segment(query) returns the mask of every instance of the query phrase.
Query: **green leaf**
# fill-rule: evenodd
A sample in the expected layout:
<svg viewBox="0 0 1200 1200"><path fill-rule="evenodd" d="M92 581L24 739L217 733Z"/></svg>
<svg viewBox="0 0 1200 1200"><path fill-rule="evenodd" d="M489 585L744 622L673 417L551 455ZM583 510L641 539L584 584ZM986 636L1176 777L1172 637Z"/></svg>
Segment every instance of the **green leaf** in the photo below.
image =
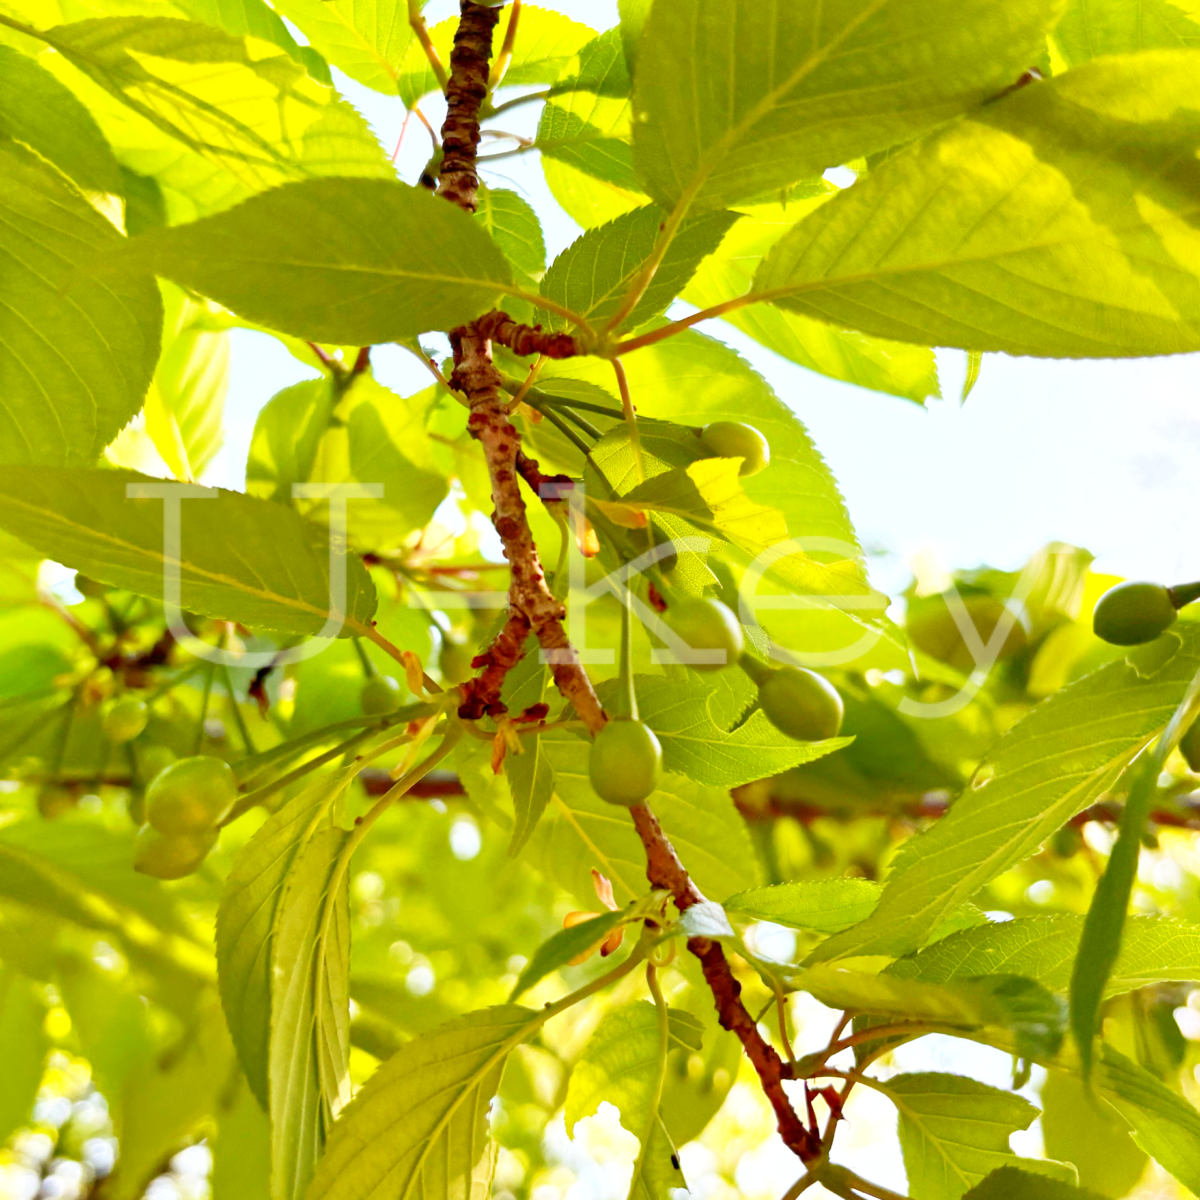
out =
<svg viewBox="0 0 1200 1200"><path fill-rule="evenodd" d="M751 889L734 895L724 902L725 909L756 920L768 921L794 928L823 933L838 932L868 917L877 904L881 889L877 883L862 879L839 878L798 881ZM1014 970L1019 974L1032 974L1022 970Z"/></svg>
<svg viewBox="0 0 1200 1200"><path fill-rule="evenodd" d="M505 255L512 266L529 279L539 277L546 268L546 252L542 230L536 212L526 200L512 190L481 187L478 194L478 208L476 217Z"/></svg>
<svg viewBox="0 0 1200 1200"><path fill-rule="evenodd" d="M171 0L174 4L190 18L216 27L236 37L252 37L275 44L306 69L315 78L326 84L331 84L327 64L309 47L298 45L281 18L264 0Z"/></svg>
<svg viewBox="0 0 1200 1200"><path fill-rule="evenodd" d="M426 428L427 412L438 396L435 389L427 389L404 399L376 382L371 375L360 375L346 392L336 410L334 420L345 422L348 470L340 470L336 454L326 461L323 446L313 478L335 480L353 478L365 484L381 484L384 490L380 500L363 501L350 515L350 531L359 544L369 547L398 545L413 531L426 526L449 491L449 480L437 467Z"/></svg>
<svg viewBox="0 0 1200 1200"><path fill-rule="evenodd" d="M278 11L302 31L311 45L329 61L359 83L395 95L399 65L414 38L408 21L406 0L281 0Z"/></svg>
<svg viewBox="0 0 1200 1200"><path fill-rule="evenodd" d="M122 225L121 202L125 191L118 164L100 129L89 112L65 86L32 59L7 46L0 46L0 136L23 143L62 170L92 205L118 227Z"/></svg>
<svg viewBox="0 0 1200 1200"><path fill-rule="evenodd" d="M648 198L643 194L598 179L561 158L545 154L539 156L546 184L557 203L583 228L593 228L646 204Z"/></svg>
<svg viewBox="0 0 1200 1200"><path fill-rule="evenodd" d="M583 173L629 194L644 191L633 165L630 142L631 110L628 97L630 85L618 29L610 29L581 49L578 69L557 80L540 117L535 144L544 157L558 160Z"/></svg>
<svg viewBox="0 0 1200 1200"><path fill-rule="evenodd" d="M95 1085L116 1102L116 1124L120 1127L124 1096L129 1082L153 1063L156 1047L151 1025L151 1010L131 978L114 978L115 972L107 971L86 960L66 959L59 964L54 982L71 1020L72 1035L89 1064Z"/></svg>
<svg viewBox="0 0 1200 1200"><path fill-rule="evenodd" d="M208 1127L219 1100L236 1076L236 1063L215 997L209 992L190 1015L189 1026L173 1048L173 1053L156 1056L130 1077L120 1101L121 1141L120 1165L109 1186L115 1200L140 1200L152 1179L161 1174L162 1165L186 1143Z"/></svg>
<svg viewBox="0 0 1200 1200"><path fill-rule="evenodd" d="M1200 1193L1200 1115L1193 1106L1148 1072L1109 1046L1102 1044L1093 1073L1095 1085L1132 1126L1135 1142L1193 1193Z"/></svg>
<svg viewBox="0 0 1200 1200"><path fill-rule="evenodd" d="M327 533L285 508L231 491L198 488L182 504L181 568L182 606L187 611L284 633L315 634L331 617L330 546ZM12 467L0 475L0 527L11 530L45 556L75 568L93 579L155 598L163 596L164 552L164 501L159 498L127 498L126 486L152 486L159 482L131 471ZM364 633L375 609L375 593L368 574L357 557L345 555L346 591L338 637Z"/></svg>
<svg viewBox="0 0 1200 1200"><path fill-rule="evenodd" d="M161 307L157 291L148 280L79 279L78 263L121 245L125 240L49 162L19 144L0 140L0 174L6 180L0 200L0 250L5 256L5 304L0 312L0 342L5 348L0 377L0 458L11 464L89 464L140 408L158 354Z"/></svg>
<svg viewBox="0 0 1200 1200"><path fill-rule="evenodd" d="M1200 348L1200 238L1192 219L1197 176L1190 164L1200 143L1200 124L1189 109L1200 51L1158 51L1089 65L1049 81L1023 88L886 161L869 177L818 209L778 243L755 276L754 293L808 316L901 340L1027 355L1108 356L1174 353Z"/></svg>
<svg viewBox="0 0 1200 1200"><path fill-rule="evenodd" d="M998 875L1033 852L1062 825L1112 787L1135 755L1165 727L1200 664L1200 629L1182 623L1164 637L1060 691L1035 708L996 743L945 817L923 834L906 843L898 855L876 912L859 926L831 938L814 951L815 960L879 954L896 957L918 947L938 923Z"/></svg>
<svg viewBox="0 0 1200 1200"><path fill-rule="evenodd" d="M172 286L167 292L169 307L165 325L174 334L165 344L145 406L146 429L164 460L178 479L193 479L200 476L223 442L222 419L230 371L230 352L228 332L206 328L203 308Z"/></svg>
<svg viewBox="0 0 1200 1200"><path fill-rule="evenodd" d="M657 734L662 745L664 768L703 784L733 788L829 754L850 743L850 739L841 738L806 744L784 736L759 711L728 733L714 720L715 692L681 685L676 679L650 675L636 677L640 717ZM748 683L743 689L745 710L754 693ZM608 689L601 689L604 699Z"/></svg>
<svg viewBox="0 0 1200 1200"><path fill-rule="evenodd" d="M722 315L724 320L783 357L832 378L919 402L940 396L936 359L930 348L869 337L853 330L839 329L818 320L763 303L734 309ZM748 292L757 266L779 238L794 226L798 215L809 207L807 202L757 207L729 230L717 251L700 265L681 297L703 310ZM821 200L833 192L820 192Z"/></svg>
<svg viewBox="0 0 1200 1200"><path fill-rule="evenodd" d="M643 846L624 810L600 799L592 789L586 772L590 742L567 732L542 733L541 739L555 776L555 793L532 840L536 863L553 879L576 896L585 908L595 903L590 871L595 867L612 881L617 902L622 904L647 892ZM744 824L725 789L698 785L679 775L667 774L648 802L699 888L708 895L727 895L758 883L753 874L753 859Z"/></svg>
<svg viewBox="0 0 1200 1200"><path fill-rule="evenodd" d="M795 552L772 564L757 590L769 604L781 589L793 595L822 595L830 599L815 604L757 609L756 595L748 598L751 609L780 645L805 654L848 653L858 669L910 669L908 650L882 619L888 600L869 588L860 559L861 549L832 474L798 419L754 370L733 350L711 338L688 331L630 354L623 360L634 402L641 416L693 426L717 420L746 421L763 433L773 449L769 468L738 482L751 501L783 511ZM595 384L612 392L612 373L608 364L592 359L570 359L544 369L540 386L549 391L555 378L567 377ZM627 488L637 480L631 450L605 467L610 483L628 478ZM686 454L680 449L686 430L669 431L679 457L669 465L684 466L699 454L699 446ZM642 422L643 451L661 431Z"/></svg>
<svg viewBox="0 0 1200 1200"><path fill-rule="evenodd" d="M1051 991L1065 994L1070 984L1072 967L1083 926L1083 918L1070 913L1050 916L1023 918L964 929L889 966L888 974L934 982L999 973L1017 974L1032 978ZM1103 992L1110 996L1169 981L1193 982L1200 979L1200 926L1153 917L1130 917L1125 926L1117 960Z"/></svg>
<svg viewBox="0 0 1200 1200"><path fill-rule="evenodd" d="M703 458L640 483L622 497L623 502L632 507L669 516L678 516L702 530L731 541L754 554L787 539L787 525L781 511L753 501L744 491L739 473L741 460L722 458ZM599 443L592 453L595 458L601 450ZM627 436L621 430L616 437Z"/></svg>
<svg viewBox="0 0 1200 1200"><path fill-rule="evenodd" d="M764 6L751 0L700 0L688 5L656 5L647 21L640 49L635 94L635 163L653 197L668 208L678 200L711 207L784 186L860 156L892 146L952 118L1012 83L1031 63L1061 6L1022 0L998 6L986 0L923 0L916 5L895 0L832 0L814 12L797 5Z"/></svg>
<svg viewBox="0 0 1200 1200"><path fill-rule="evenodd" d="M308 1195L308 1200L356 1200L384 1189L394 1196L472 1196L476 1190L489 1191L497 1147L489 1136L487 1113L509 1053L542 1023L543 1015L512 1005L486 1009L454 1019L406 1044L368 1080L334 1126Z"/></svg>
<svg viewBox="0 0 1200 1200"><path fill-rule="evenodd" d="M409 44L396 69L395 83L390 87L380 87L379 90L390 91L393 87L406 109L412 110L424 96L441 91L442 87L433 70L423 46L413 39ZM448 67L453 44L453 37L459 18L454 17L439 22L428 29L431 42L442 63ZM323 3L323 0L304 0L305 4ZM493 37L493 46L500 45Z"/></svg>
<svg viewBox="0 0 1200 1200"><path fill-rule="evenodd" d="M329 377L299 382L284 389L272 397L260 412L256 421L246 468L246 490L249 495L283 504L292 504L292 484L310 481L322 437L329 425L337 397Z"/></svg>
<svg viewBox="0 0 1200 1200"><path fill-rule="evenodd" d="M234 1104L226 1104L219 1116L214 1150L211 1183L214 1195L224 1200L264 1200L270 1190L270 1131L269 1120L258 1104L248 1086L241 1081Z"/></svg>
<svg viewBox="0 0 1200 1200"><path fill-rule="evenodd" d="M618 0L618 8L620 16L620 26L624 55L631 72L635 68L638 44L652 5L652 0Z"/></svg>
<svg viewBox="0 0 1200 1200"><path fill-rule="evenodd" d="M299 920L289 913L283 922L285 896L320 872L292 873L305 865L300 857L317 836L328 842L332 833L325 827L328 812L361 769L357 763L340 771L324 773L297 796L271 815L239 854L222 891L216 931L218 977L222 1006L245 1075L263 1108L269 1108L275 1091L288 1080L276 1074L282 1066L278 1059L286 1029L276 1031L284 995L294 1009L298 996L289 990L293 977L301 973L289 969L276 977L276 938L282 928L287 945L295 944ZM315 971L299 980L304 985L315 984ZM293 1029L290 1036L298 1036L301 1030ZM277 984L285 990L277 995Z"/></svg>
<svg viewBox="0 0 1200 1200"><path fill-rule="evenodd" d="M1067 66L1074 67L1098 57L1132 53L1151 49L1200 48L1200 11L1168 0L1085 0L1070 0L1052 35L1052 45Z"/></svg>
<svg viewBox="0 0 1200 1200"><path fill-rule="evenodd" d="M505 759L505 773L513 801L514 819L508 854L515 856L523 849L538 823L553 792L555 777L540 733L520 739L525 753L507 755ZM533 705L543 702L549 682L549 667L540 661L536 638L527 639L523 660L507 676L501 698L511 711L520 713Z"/></svg>
<svg viewBox="0 0 1200 1200"><path fill-rule="evenodd" d="M965 403L979 380L982 364L982 353L978 351L968 351L967 369L960 395L960 405Z"/></svg>
<svg viewBox="0 0 1200 1200"><path fill-rule="evenodd" d="M770 466L758 475L742 480L742 487L753 500L783 510L792 537L826 536L856 546L854 530L832 474L812 442L804 426L763 379L736 352L712 338L689 331L628 355L625 365L635 405L643 416L694 426L718 420L746 421L758 428L773 448ZM554 364L542 376L542 386L548 390L555 375L583 379L613 392L612 372L607 364L588 360L571 360Z"/></svg>
<svg viewBox="0 0 1200 1200"><path fill-rule="evenodd" d="M0 1044L4 1044L6 1061L3 1084L0 1088L0 1139L6 1141L13 1132L32 1121L32 1113L42 1079L49 1042L44 1031L46 1004L31 982L11 970L1 969L0 974Z"/></svg>
<svg viewBox="0 0 1200 1200"><path fill-rule="evenodd" d="M297 850L284 881L270 942L270 969L273 982L268 1059L272 1147L272 1195L279 1200L302 1200L335 1118L350 1099L349 1052L349 998L350 930L346 872L337 879L340 857L350 835L339 829L319 829Z"/></svg>
<svg viewBox="0 0 1200 1200"><path fill-rule="evenodd" d="M919 1073L894 1076L878 1087L896 1105L899 1115L899 1134L911 1195L922 1200L956 1200L993 1171L1015 1160L1008 1143L1011 1134L1028 1127L1039 1111L1021 1097L961 1076L938 1073ZM1075 1171L1065 1164L1022 1160L1023 1169L1040 1174L1043 1170L1073 1185Z"/></svg>
<svg viewBox="0 0 1200 1200"><path fill-rule="evenodd" d="M551 973L569 964L576 958L597 946L615 929L631 919L630 913L625 910L597 914L589 920L557 932L539 946L521 973L509 998L511 1003Z"/></svg>
<svg viewBox="0 0 1200 1200"><path fill-rule="evenodd" d="M595 1113L602 1100L612 1104L620 1111L622 1125L646 1144L640 1177L634 1179L630 1195L654 1200L667 1194L666 1188L686 1186L656 1104L661 1084L662 1055L658 1013L653 1003L635 1002L606 1012L572 1072L566 1098L565 1116L567 1133L572 1135L577 1121ZM668 1048L681 1044L699 1050L702 1026L690 1013L673 1009L669 1014Z"/></svg>
<svg viewBox="0 0 1200 1200"><path fill-rule="evenodd" d="M1145 1172L1148 1156L1130 1139L1128 1125L1103 1098L1076 1078L1061 1071L1049 1071L1040 1093L1042 1112L1041 1124L1047 1155L1053 1159L1072 1162L1078 1168L1080 1185L1115 1200L1128 1194Z"/></svg>
<svg viewBox="0 0 1200 1200"><path fill-rule="evenodd" d="M37 819L12 822L0 829L0 894L89 928L140 935L138 941L190 939L188 922L174 897L157 882L132 871L133 829L111 830L89 821L48 822Z"/></svg>
<svg viewBox="0 0 1200 1200"><path fill-rule="evenodd" d="M248 200L232 210L184 226L153 232L128 242L111 266L160 274L212 297L250 320L312 341L364 345L410 337L427 330L451 328L483 313L510 289L511 270L495 243L470 216L421 189L387 181L327 179L287 185ZM297 229L306 230L303 242L297 243Z"/></svg>
<svg viewBox="0 0 1200 1200"><path fill-rule="evenodd" d="M517 38L512 57L502 79L503 87L541 83L554 83L573 60L597 36L594 28L553 10L523 5L520 12ZM513 11L508 8L509 20Z"/></svg>
<svg viewBox="0 0 1200 1200"><path fill-rule="evenodd" d="M357 499L347 511L347 527L350 539L356 546L375 551L400 545L413 530L425 527L450 488L425 425L438 394L433 388L403 398L378 383L369 371L340 380L330 377L295 385L272 398L257 420L247 465L247 491L289 505L319 525L329 525L329 504L323 497L292 497L293 484L357 482L382 489L380 496Z"/></svg>
<svg viewBox="0 0 1200 1200"><path fill-rule="evenodd" d="M107 18L57 26L42 35L66 60L54 68L89 107L125 167L156 177L165 190L179 194L201 214L225 208L246 196L287 182L323 175L394 177L394 171L362 118L328 86L313 79L277 45L234 37L207 24L136 16Z"/></svg>
<svg viewBox="0 0 1200 1200"><path fill-rule="evenodd" d="M1200 715L1200 674L1198 670L1181 702L1160 737L1131 771L1116 841L1090 902L1074 964L1070 991L1071 1027L1083 1063L1085 1079L1092 1063L1093 1042L1099 1022L1100 1006L1119 951L1142 846L1142 838L1157 790L1157 782L1170 754Z"/></svg>
<svg viewBox="0 0 1200 1200"><path fill-rule="evenodd" d="M936 984L884 975L871 975L823 965L803 970L789 978L789 985L809 993L828 1007L882 1016L901 1021L923 1021L970 1030L989 1027L1010 1032L1019 1056L1040 1057L1053 1054L1061 1043L1065 1028L1065 1005L1037 983L1017 976L1000 975Z"/></svg>
<svg viewBox="0 0 1200 1200"><path fill-rule="evenodd" d="M631 283L652 252L666 213L653 205L622 215L605 225L587 231L556 258L542 281L540 294L586 317L595 327L602 325L619 310ZM715 250L728 229L737 221L739 215L717 210L684 223L637 306L622 323L621 328L634 328L662 313L686 285L702 259ZM562 317L552 322L564 327Z"/></svg>
<svg viewBox="0 0 1200 1200"><path fill-rule="evenodd" d="M966 1194L965 1200L1101 1200L1097 1193L1072 1186L1068 1183L1031 1172L1032 1168L1029 1160L1023 1160L1024 1170L1011 1166L1005 1166L993 1172Z"/></svg>

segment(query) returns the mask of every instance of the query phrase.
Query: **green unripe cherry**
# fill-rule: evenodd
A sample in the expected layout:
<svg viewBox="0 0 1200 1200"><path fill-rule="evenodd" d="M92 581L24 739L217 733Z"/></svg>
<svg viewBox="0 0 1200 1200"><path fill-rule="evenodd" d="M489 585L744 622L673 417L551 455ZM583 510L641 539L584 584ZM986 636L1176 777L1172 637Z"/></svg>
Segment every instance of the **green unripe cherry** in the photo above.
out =
<svg viewBox="0 0 1200 1200"><path fill-rule="evenodd" d="M446 636L443 640L439 656L439 668L444 682L455 686L465 682L473 675L471 663L474 656L467 646Z"/></svg>
<svg viewBox="0 0 1200 1200"><path fill-rule="evenodd" d="M194 873L219 839L215 829L188 834L166 835L148 824L142 826L135 839L133 868L141 873L164 880L175 880Z"/></svg>
<svg viewBox="0 0 1200 1200"><path fill-rule="evenodd" d="M595 737L589 757L589 778L596 793L607 802L628 807L641 803L655 790L661 773L662 755L660 743L655 734L642 722L629 719L614 719L603 727Z"/></svg>
<svg viewBox="0 0 1200 1200"><path fill-rule="evenodd" d="M715 671L735 662L744 649L743 631L733 612L723 602L710 598L687 598L671 604L664 619L669 628L685 642L687 646L696 651L723 651L723 661L707 662L688 662L686 650L680 652L680 659L695 671Z"/></svg>
<svg viewBox="0 0 1200 1200"><path fill-rule="evenodd" d="M149 715L148 707L142 699L134 695L126 694L113 699L107 707L103 717L103 728L112 742L121 743L132 741L145 729Z"/></svg>
<svg viewBox="0 0 1200 1200"><path fill-rule="evenodd" d="M739 469L739 476L745 477L758 473L768 465L770 460L770 449L767 440L757 429L745 423L726 421L715 421L704 427L700 436L701 444L710 457L741 457L743 461Z"/></svg>
<svg viewBox="0 0 1200 1200"><path fill-rule="evenodd" d="M365 680L360 695L360 703L364 714L372 716L381 716L393 711L399 706L400 686L393 677L376 675Z"/></svg>
<svg viewBox="0 0 1200 1200"><path fill-rule="evenodd" d="M237 798L237 779L232 769L223 760L210 756L193 756L175 762L159 773L146 790L146 814L149 824L161 833L169 835L189 835L209 830L227 816Z"/></svg>
<svg viewBox="0 0 1200 1200"><path fill-rule="evenodd" d="M1179 744L1179 750L1191 770L1196 773L1200 773L1200 720L1196 720L1184 734Z"/></svg>
<svg viewBox="0 0 1200 1200"><path fill-rule="evenodd" d="M787 736L799 741L818 741L838 736L844 716L843 702L837 690L822 676L808 669L786 666L773 672L759 687L758 699L764 713L774 726Z"/></svg>
<svg viewBox="0 0 1200 1200"><path fill-rule="evenodd" d="M1152 641L1173 625L1177 618L1177 611L1167 588L1160 584L1144 582L1128 582L1116 586L1105 593L1096 604L1093 615L1093 629L1098 638L1117 646L1132 646Z"/></svg>
<svg viewBox="0 0 1200 1200"><path fill-rule="evenodd" d="M177 761L177 756L168 746L158 744L144 745L140 744L137 748L137 762L139 775L144 785L148 785L163 771Z"/></svg>

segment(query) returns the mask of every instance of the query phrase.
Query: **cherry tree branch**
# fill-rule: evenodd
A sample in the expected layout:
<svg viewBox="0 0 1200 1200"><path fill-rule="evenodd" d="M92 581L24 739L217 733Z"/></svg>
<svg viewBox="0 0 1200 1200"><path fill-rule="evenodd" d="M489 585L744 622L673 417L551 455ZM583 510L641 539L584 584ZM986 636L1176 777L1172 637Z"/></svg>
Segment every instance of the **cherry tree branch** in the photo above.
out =
<svg viewBox="0 0 1200 1200"><path fill-rule="evenodd" d="M688 950L699 959L704 976L712 992L721 1027L736 1034L759 1078L760 1084L775 1113L778 1131L785 1144L805 1163L822 1156L820 1136L801 1121L782 1085L790 1073L775 1049L761 1034L755 1021L740 998L741 987L718 940L692 936L687 943ZM680 912L707 901L691 879L654 815L643 803L630 810L647 856L647 876L653 887L669 891Z"/></svg>
<svg viewBox="0 0 1200 1200"><path fill-rule="evenodd" d="M520 437L510 423L500 375L491 354L491 339L521 339L530 351L548 355L555 344L543 337L540 342L501 312L490 314L450 333L455 365L449 383L467 397L470 409L468 430L482 445L488 466L495 509L492 519L512 568L509 617L499 638L489 650L485 675L513 659L513 642L532 630L553 667L555 682L590 731L596 733L608 719L563 627L566 607L550 592L532 536L518 482ZM478 178L476 168L480 106L487 93L488 67L497 12L466 0L460 0L461 15L451 58L447 119L441 134L445 151L437 193L468 211L475 211ZM687 946L698 959L713 995L721 1026L737 1035L758 1075L785 1144L805 1163L822 1155L820 1134L803 1123L783 1088L785 1066L740 999L741 987L718 941L693 936ZM681 912L705 902L650 809L644 803L629 810L647 856L647 876L652 886L669 890Z"/></svg>
<svg viewBox="0 0 1200 1200"><path fill-rule="evenodd" d="M476 166L477 149L480 139L480 108L487 94L493 32L499 18L499 9L461 0L459 24L455 33L450 62L450 75L446 85L447 113L442 129L443 160L440 168L437 194L471 213L476 212L479 181Z"/></svg>
<svg viewBox="0 0 1200 1200"><path fill-rule="evenodd" d="M492 519L513 572L509 592L510 615L498 642L488 650L490 674L483 703L500 690L495 677L521 658L511 650L518 633L533 632L551 665L556 685L593 733L608 720L588 677L563 628L566 607L550 592L531 532L520 488L517 461L521 438L509 421L501 376L492 359L491 339L518 326L503 314L488 314L486 318L450 332L455 364L449 383L467 397L470 410L467 429L483 448L491 482L494 511ZM469 212L475 211L478 180L476 169L480 107L486 95L493 34L499 11L467 0L460 0L460 21L455 35L447 93L448 111L441 135L445 151L437 193Z"/></svg>
<svg viewBox="0 0 1200 1200"><path fill-rule="evenodd" d="M501 310L494 310L474 323L480 333L512 350L516 354L524 357L537 354L552 359L563 359L580 355L586 352L580 340L573 335L562 331L544 331L541 325L529 325L518 323Z"/></svg>

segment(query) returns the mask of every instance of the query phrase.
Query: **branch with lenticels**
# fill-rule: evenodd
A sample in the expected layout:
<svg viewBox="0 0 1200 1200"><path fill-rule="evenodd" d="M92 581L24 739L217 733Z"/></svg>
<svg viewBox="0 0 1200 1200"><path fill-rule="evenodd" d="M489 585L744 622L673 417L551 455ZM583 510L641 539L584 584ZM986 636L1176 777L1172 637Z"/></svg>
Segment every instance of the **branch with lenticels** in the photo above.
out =
<svg viewBox="0 0 1200 1200"><path fill-rule="evenodd" d="M520 451L520 436L512 426L491 349L493 339L519 352L566 358L584 349L573 336L520 325L501 312L493 312L450 333L455 365L449 382L467 397L470 410L468 429L483 448L491 479L495 526L512 569L508 621L490 648L476 660L484 670L464 690L463 716L476 718L497 702L504 675L519 659L524 637L532 631L551 662L556 685L593 734L603 727L608 718L564 630L565 606L551 594L532 538L518 477L532 469ZM498 9L460 0L460 18L450 62L447 117L442 132L444 152L438 194L474 213L479 181L476 170L480 107L487 93L489 65ZM778 1130L786 1145L805 1163L822 1157L820 1134L801 1120L783 1088L784 1064L740 999L741 988L718 941L694 936L686 944L699 961L715 1002L720 1024L739 1038L776 1115ZM704 901L650 808L643 803L629 810L647 856L647 878L652 885L670 892L680 912Z"/></svg>
<svg viewBox="0 0 1200 1200"><path fill-rule="evenodd" d="M608 719L563 627L566 606L552 595L538 556L520 491L517 463L521 437L510 423L500 373L492 359L491 338L516 324L502 314L493 314L451 332L454 366L450 383L467 397L470 413L467 430L482 445L488 466L494 506L493 522L513 571L509 592L510 620L489 654L494 663L512 665L521 655L513 656L510 645L521 623L534 634L550 662L557 687L594 733ZM487 93L493 33L499 10L463 0L450 61L450 78L447 90L448 110L442 133L444 151L438 193L468 212L475 212L478 181L476 170L480 106ZM499 687L492 687L493 673L486 690L486 704Z"/></svg>

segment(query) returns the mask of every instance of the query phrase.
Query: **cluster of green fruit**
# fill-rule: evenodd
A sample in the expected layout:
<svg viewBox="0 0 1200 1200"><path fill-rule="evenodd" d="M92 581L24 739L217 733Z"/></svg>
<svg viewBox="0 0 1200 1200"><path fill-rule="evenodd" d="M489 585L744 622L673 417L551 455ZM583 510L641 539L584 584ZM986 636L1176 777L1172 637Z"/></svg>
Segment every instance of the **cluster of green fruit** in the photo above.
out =
<svg viewBox="0 0 1200 1200"><path fill-rule="evenodd" d="M745 653L743 631L731 609L716 599L687 598L672 604L666 617L667 626L693 650L723 652L724 661L691 664L698 671L719 670L736 662L757 685L757 706L778 730L797 741L818 741L838 736L845 713L840 695L824 677L808 669L791 666L773 667ZM652 730L638 719L621 718L609 721L595 737L589 757L589 776L596 794L610 803L630 807L642 802L656 789L662 768L661 744Z"/></svg>
<svg viewBox="0 0 1200 1200"><path fill-rule="evenodd" d="M227 763L215 757L200 755L178 760L158 773L147 788L145 800L146 823L140 828L135 841L134 868L140 872L161 879L177 879L194 872L217 842L219 824L231 811L238 795L237 778Z"/></svg>
<svg viewBox="0 0 1200 1200"><path fill-rule="evenodd" d="M1171 587L1151 582L1126 582L1110 589L1098 600L1093 613L1093 630L1100 639L1118 646L1134 646L1152 641L1168 630L1176 621L1180 609L1200 598L1200 582Z"/></svg>

